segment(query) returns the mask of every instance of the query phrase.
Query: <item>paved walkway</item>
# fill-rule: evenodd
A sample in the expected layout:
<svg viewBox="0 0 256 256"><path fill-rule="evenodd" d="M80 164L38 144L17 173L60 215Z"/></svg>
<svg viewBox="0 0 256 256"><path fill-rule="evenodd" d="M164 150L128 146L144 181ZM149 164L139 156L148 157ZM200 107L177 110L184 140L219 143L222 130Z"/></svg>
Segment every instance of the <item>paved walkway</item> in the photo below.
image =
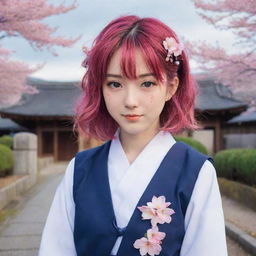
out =
<svg viewBox="0 0 256 256"><path fill-rule="evenodd" d="M224 210L225 220L230 222L250 235L255 237L256 239L256 212L251 209L243 206L235 201L228 198L224 196L222 196L222 201Z"/></svg>
<svg viewBox="0 0 256 256"><path fill-rule="evenodd" d="M13 209L17 212L4 223L0 225L0 256L37 256L39 245L40 245L41 235L52 200L54 194L57 186L62 178L62 174L66 167L67 163L61 163L56 165L52 165L45 169L39 180L38 184L31 189L14 205L9 206L13 211ZM52 175L48 175L50 171L55 173Z"/></svg>
<svg viewBox="0 0 256 256"><path fill-rule="evenodd" d="M245 249L253 255L256 255L256 212L251 209L244 206L235 201L228 198L222 195L222 201L224 212L226 229L227 235L239 242Z"/></svg>
<svg viewBox="0 0 256 256"><path fill-rule="evenodd" d="M60 182L67 165L67 163L59 163L50 166L42 171L38 184L31 189L24 195L13 205L9 206L9 208L13 209L17 212L6 221L0 225L0 256L37 256L41 235L48 212L57 186ZM226 225L232 224L241 231L247 232L248 234L255 235L256 231L256 213L253 211L223 196L223 205ZM253 256L245 252L237 242L235 242L227 237L229 256Z"/></svg>

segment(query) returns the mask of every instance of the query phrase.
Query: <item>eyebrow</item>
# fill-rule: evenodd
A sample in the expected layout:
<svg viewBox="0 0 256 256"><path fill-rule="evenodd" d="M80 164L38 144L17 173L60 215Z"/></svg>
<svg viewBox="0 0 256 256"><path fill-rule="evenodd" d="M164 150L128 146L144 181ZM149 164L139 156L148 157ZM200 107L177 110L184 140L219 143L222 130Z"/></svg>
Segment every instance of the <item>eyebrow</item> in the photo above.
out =
<svg viewBox="0 0 256 256"><path fill-rule="evenodd" d="M155 77L157 76L153 73L145 73L147 74L142 74L137 77L141 78L149 76L153 76ZM120 78L124 78L120 75L116 74L106 74L106 77L111 77Z"/></svg>

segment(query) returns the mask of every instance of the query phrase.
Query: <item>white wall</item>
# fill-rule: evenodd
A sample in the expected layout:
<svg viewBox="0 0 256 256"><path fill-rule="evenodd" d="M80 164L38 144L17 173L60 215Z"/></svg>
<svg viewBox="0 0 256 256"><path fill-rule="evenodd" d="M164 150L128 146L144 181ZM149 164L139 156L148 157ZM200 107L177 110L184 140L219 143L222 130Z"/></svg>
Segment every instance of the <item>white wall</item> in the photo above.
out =
<svg viewBox="0 0 256 256"><path fill-rule="evenodd" d="M207 150L209 155L213 155L214 147L214 130L206 129L208 130L198 130L193 132L193 136L192 137L200 142L205 146Z"/></svg>

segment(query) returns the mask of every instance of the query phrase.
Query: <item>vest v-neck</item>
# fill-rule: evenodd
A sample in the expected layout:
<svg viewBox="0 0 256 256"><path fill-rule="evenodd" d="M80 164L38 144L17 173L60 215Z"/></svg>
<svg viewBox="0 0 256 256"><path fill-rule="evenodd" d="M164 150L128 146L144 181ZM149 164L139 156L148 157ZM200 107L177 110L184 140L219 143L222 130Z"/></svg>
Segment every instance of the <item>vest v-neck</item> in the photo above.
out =
<svg viewBox="0 0 256 256"><path fill-rule="evenodd" d="M148 142L137 156L131 164L129 161L127 155L124 150L124 149L120 140L120 129L118 129L115 134L116 138L115 141L119 150L121 159L123 159L125 164L127 167L131 167L141 160L147 153L149 153L151 147L155 145L156 146L157 146L157 142L160 136L163 136L164 132L162 131L160 131L152 137L152 139ZM170 137L170 134L169 135Z"/></svg>
<svg viewBox="0 0 256 256"><path fill-rule="evenodd" d="M132 228L134 227L135 223L141 220L142 223L145 228L145 233L150 226L150 221L146 222L142 220L141 213L137 208L139 206L146 205L146 203L152 200L153 195L158 196L164 195L168 195L168 187L170 186L165 186L164 181L168 175L170 169L174 172L178 172L180 168L173 167L170 159L175 159L176 148L182 146L180 142L176 142L169 150L162 161L160 165L155 172L150 181L147 185L145 189L139 198L136 205L133 210L131 216L129 220L126 228L126 232L125 232L119 248L116 255L123 255L126 250L127 243L125 241L130 240L131 237L136 237L136 234L133 233ZM171 187L173 182L168 181ZM182 157L177 155L177 158ZM168 201L168 196L167 199ZM134 241L135 243L135 238Z"/></svg>
<svg viewBox="0 0 256 256"><path fill-rule="evenodd" d="M169 134L161 131L149 142L136 160L132 165L128 165L123 152L119 139L112 141L109 152L108 169L109 182L114 210L116 217L118 226L122 227L126 226L139 199L158 168L165 155L175 142L174 138Z"/></svg>

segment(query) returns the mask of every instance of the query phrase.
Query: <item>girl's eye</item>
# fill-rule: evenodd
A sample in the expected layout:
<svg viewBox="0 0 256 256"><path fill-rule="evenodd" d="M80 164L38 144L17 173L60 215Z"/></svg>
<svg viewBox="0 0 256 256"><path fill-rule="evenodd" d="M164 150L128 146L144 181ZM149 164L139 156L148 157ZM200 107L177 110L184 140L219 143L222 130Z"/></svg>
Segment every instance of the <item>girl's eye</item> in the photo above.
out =
<svg viewBox="0 0 256 256"><path fill-rule="evenodd" d="M143 87L149 88L157 84L155 83L150 81L146 81L148 82L144 82L143 85L142 83Z"/></svg>
<svg viewBox="0 0 256 256"><path fill-rule="evenodd" d="M106 84L108 85L106 86L108 86L112 88L120 88L121 86L121 84L117 82L110 82Z"/></svg>

